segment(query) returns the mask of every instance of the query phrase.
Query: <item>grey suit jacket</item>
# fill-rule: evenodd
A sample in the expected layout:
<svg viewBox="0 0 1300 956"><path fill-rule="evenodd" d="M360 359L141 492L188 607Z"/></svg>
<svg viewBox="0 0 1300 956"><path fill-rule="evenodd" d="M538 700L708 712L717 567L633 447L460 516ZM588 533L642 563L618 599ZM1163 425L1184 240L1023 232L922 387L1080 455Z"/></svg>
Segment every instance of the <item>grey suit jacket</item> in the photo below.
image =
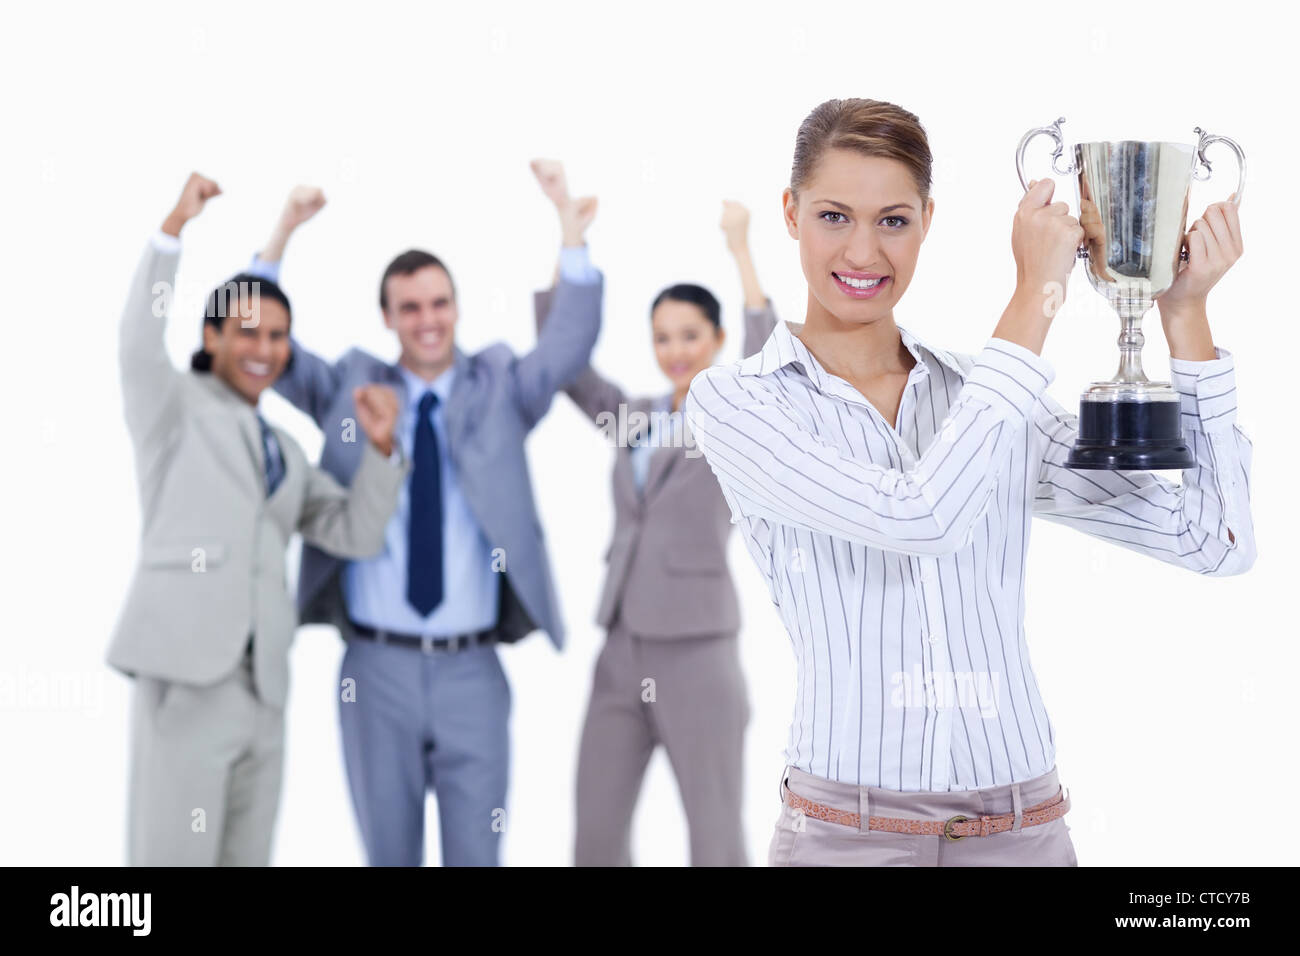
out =
<svg viewBox="0 0 1300 956"><path fill-rule="evenodd" d="M120 327L120 364L126 423L132 441L143 526L138 564L109 648L108 663L123 672L203 685L220 680L237 665L251 634L256 635L254 664L259 690L268 702L283 707L288 689L287 654L297 622L284 579L285 549L295 529L313 544L359 559L377 552L410 464L388 461L364 437L357 453L363 464L350 492L310 463L289 433L273 428L286 466L283 480L269 500L265 493L263 447L255 409L214 374L175 369L164 347L165 314L154 307L164 283L173 290L179 253L160 251L150 243L137 269Z"/></svg>
<svg viewBox="0 0 1300 956"><path fill-rule="evenodd" d="M560 282L553 306L552 320L531 351L518 357L502 342L470 355L454 346L455 377L445 409L448 444L461 489L491 548L503 548L505 563L497 625L499 640L512 643L541 627L558 650L563 647L564 629L542 528L535 505L524 444L528 433L548 410L554 393L585 367L599 332L604 276L591 284ZM405 383L398 367L356 348L333 364L311 353L294 339L292 364L274 386L284 397L314 418L326 437L320 466L344 484L351 482L360 462L356 444L343 441L346 420L356 419L351 390L360 383L379 382L395 387L405 404ZM350 634L341 582L342 562L319 549L304 546L297 603L304 623L333 623L346 639Z"/></svg>
<svg viewBox="0 0 1300 956"><path fill-rule="evenodd" d="M653 450L643 490L637 488L631 462L631 444L642 432L633 428L617 448L611 479L616 527L605 555L607 570L596 621L608 630L618 615L631 631L651 638L676 638L737 631L740 625L738 602L726 559L726 546L731 527L730 509L704 456L687 435L681 447L666 446ZM623 420L632 420L633 413L650 414L666 396L629 398L621 388L588 367L564 391L598 426L620 417L619 406L624 406ZM745 308L744 355L759 351L777 322L769 297L764 308ZM553 289L535 292L535 315L539 326L547 323Z"/></svg>

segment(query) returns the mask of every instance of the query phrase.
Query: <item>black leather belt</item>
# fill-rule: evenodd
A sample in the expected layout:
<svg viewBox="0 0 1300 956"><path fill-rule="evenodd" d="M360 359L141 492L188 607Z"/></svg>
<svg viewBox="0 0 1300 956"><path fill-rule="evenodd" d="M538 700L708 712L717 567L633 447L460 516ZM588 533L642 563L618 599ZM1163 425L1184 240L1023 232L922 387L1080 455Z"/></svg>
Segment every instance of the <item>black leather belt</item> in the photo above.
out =
<svg viewBox="0 0 1300 956"><path fill-rule="evenodd" d="M448 637L433 637L394 632L370 627L350 620L351 627L356 636L382 644L389 643L420 650L424 653L431 654L454 653L474 647L494 643L496 639L496 629L492 628Z"/></svg>

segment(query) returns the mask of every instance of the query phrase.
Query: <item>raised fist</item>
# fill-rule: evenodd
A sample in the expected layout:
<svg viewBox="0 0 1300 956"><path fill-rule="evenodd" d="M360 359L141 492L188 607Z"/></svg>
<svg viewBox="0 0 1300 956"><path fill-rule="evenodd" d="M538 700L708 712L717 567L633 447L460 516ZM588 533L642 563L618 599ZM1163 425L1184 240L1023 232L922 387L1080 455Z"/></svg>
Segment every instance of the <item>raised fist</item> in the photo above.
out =
<svg viewBox="0 0 1300 956"><path fill-rule="evenodd" d="M162 225L163 231L177 237L181 227L201 212L207 200L221 194L220 188L214 181L195 172L190 175L174 208Z"/></svg>
<svg viewBox="0 0 1300 956"><path fill-rule="evenodd" d="M530 162L530 167L537 178L545 194L558 207L562 207L569 199L568 190L562 163L558 160L548 159L535 159Z"/></svg>
<svg viewBox="0 0 1300 956"><path fill-rule="evenodd" d="M282 214L282 224L291 230L310 219L325 205L326 201L323 191L318 187L298 185L290 193Z"/></svg>
<svg viewBox="0 0 1300 956"><path fill-rule="evenodd" d="M392 454L394 433L399 415L399 401L394 389L374 383L354 388L353 395L359 424L369 439L384 456Z"/></svg>
<svg viewBox="0 0 1300 956"><path fill-rule="evenodd" d="M720 225L725 235L728 246L732 248L742 245L746 242L750 216L748 209L737 201L723 200L723 210Z"/></svg>

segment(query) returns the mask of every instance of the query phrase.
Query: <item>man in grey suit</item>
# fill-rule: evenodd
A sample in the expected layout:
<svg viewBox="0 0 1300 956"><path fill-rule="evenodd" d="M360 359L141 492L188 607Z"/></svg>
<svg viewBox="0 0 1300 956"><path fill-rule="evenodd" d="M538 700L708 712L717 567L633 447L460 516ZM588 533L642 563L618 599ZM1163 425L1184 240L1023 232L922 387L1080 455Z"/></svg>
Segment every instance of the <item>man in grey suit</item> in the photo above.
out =
<svg viewBox="0 0 1300 956"><path fill-rule="evenodd" d="M186 374L172 366L163 342L179 256L181 227L220 192L216 184L195 173L139 263L120 325L120 363L126 422L133 446L143 525L139 562L109 650L108 663L136 680L133 694L128 859L142 865L266 865L281 786L288 649L297 623L284 580L284 549L295 530L315 546L359 559L376 552L409 467L392 439L398 408L392 390L370 385L355 394L358 421L369 441L355 446L359 467L350 491L311 465L289 434L268 425L257 412L258 398L288 361L289 300L273 284L242 275L218 288L208 300L201 347Z"/></svg>
<svg viewBox="0 0 1300 956"><path fill-rule="evenodd" d="M419 865L423 860L425 798L431 786L438 796L443 863L447 865L497 865L508 785L510 690L494 644L514 642L541 627L559 649L565 637L524 451L524 439L549 408L554 394L585 367L599 331L603 282L600 273L564 272L557 290L550 322L532 350L518 357L502 342L469 355L454 344L458 307L450 273L438 257L413 249L395 258L381 278L379 301L384 323L397 334L401 357L393 364L355 348L331 364L292 341L293 361L275 389L314 418L326 437L320 466L347 485L360 464L356 448L342 439L354 414L351 389L361 383L385 383L398 391L404 411L398 434L415 466L377 557L345 563L312 546L303 549L298 602L304 622L333 623L345 639L340 717L349 787L371 865ZM562 260L579 252L596 203L589 198L571 202L564 220ZM283 220L251 268L273 279L295 218L292 198Z"/></svg>

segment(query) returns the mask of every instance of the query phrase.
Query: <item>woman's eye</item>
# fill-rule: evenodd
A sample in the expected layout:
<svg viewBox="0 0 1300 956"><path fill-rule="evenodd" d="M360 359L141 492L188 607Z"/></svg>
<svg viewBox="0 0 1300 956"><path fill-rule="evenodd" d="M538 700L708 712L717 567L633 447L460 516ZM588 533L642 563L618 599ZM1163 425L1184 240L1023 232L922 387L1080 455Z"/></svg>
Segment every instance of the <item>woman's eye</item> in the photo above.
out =
<svg viewBox="0 0 1300 956"><path fill-rule="evenodd" d="M826 221L833 221L831 220L825 220L825 216L841 216L843 219L843 214L839 212L833 211L825 211L819 215Z"/></svg>
<svg viewBox="0 0 1300 956"><path fill-rule="evenodd" d="M902 217L896 216L890 216L881 221L886 222L890 222L891 220L896 222L900 225L889 227L897 229L902 227L908 224L908 220Z"/></svg>

